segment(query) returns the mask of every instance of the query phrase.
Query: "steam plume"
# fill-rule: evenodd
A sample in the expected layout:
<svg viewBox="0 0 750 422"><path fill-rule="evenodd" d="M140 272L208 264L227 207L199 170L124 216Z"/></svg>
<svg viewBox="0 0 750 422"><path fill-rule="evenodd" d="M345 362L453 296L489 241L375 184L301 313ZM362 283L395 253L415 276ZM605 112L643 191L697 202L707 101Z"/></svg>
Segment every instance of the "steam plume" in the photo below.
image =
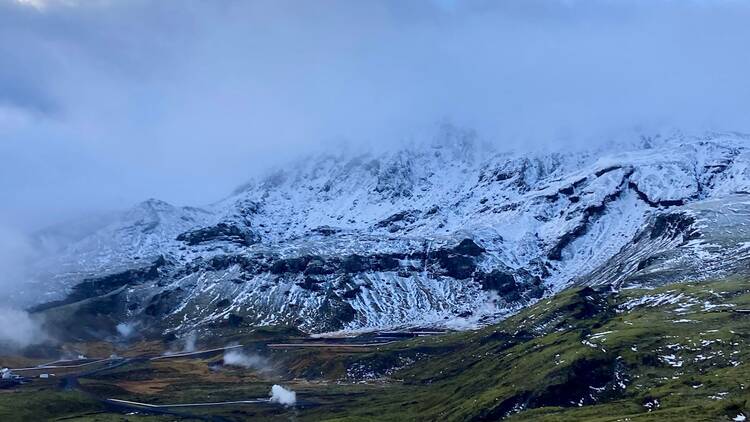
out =
<svg viewBox="0 0 750 422"><path fill-rule="evenodd" d="M268 359L262 356L256 355L249 355L237 350L232 350L225 353L223 360L225 365L233 366L237 366L245 368L252 369L262 372L271 370L270 363Z"/></svg>
<svg viewBox="0 0 750 422"><path fill-rule="evenodd" d="M271 398L270 399L271 402L281 404L285 406L292 406L296 404L296 393L283 387L279 385L273 385L270 394Z"/></svg>

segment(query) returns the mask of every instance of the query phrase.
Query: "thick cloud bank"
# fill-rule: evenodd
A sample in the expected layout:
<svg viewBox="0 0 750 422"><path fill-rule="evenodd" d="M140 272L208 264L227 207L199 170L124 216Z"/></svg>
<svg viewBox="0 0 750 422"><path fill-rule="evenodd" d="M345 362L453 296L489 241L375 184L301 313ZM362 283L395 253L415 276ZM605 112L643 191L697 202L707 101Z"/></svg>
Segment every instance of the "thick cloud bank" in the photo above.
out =
<svg viewBox="0 0 750 422"><path fill-rule="evenodd" d="M476 129L481 136L500 145L558 145L592 142L619 130L677 127L688 131L710 129L749 131L750 75L750 3L737 1L466 1L444 0L409 2L390 0L359 2L336 0L324 2L270 1L166 2L157 0L107 1L45 0L0 0L0 197L4 198L0 218L25 227L37 227L82 210L120 208L152 196L179 203L205 203L219 198L248 177L302 153L324 149L355 148L397 144L422 135L434 122L443 118Z"/></svg>

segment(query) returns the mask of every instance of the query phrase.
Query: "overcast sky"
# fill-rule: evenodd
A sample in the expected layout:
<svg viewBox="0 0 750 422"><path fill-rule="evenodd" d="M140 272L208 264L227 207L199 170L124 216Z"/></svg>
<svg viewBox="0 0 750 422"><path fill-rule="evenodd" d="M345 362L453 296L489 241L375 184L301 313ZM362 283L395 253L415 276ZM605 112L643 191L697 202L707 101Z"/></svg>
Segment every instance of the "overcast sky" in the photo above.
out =
<svg viewBox="0 0 750 422"><path fill-rule="evenodd" d="M750 2L738 1L437 1L288 1L0 0L0 225L30 230L85 211L120 208L153 196L178 204L205 204L224 197L233 188L265 168L307 152L347 145L395 145L443 119L477 129L482 137L502 145L534 144L551 146L631 128L679 127L689 131L711 129L750 131Z"/></svg>

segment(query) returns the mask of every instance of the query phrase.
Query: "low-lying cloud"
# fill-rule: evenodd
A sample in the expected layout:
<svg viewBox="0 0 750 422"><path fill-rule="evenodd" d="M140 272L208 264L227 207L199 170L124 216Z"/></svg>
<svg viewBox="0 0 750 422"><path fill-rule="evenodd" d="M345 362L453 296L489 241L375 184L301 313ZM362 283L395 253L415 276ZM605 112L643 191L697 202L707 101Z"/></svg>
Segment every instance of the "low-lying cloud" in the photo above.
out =
<svg viewBox="0 0 750 422"><path fill-rule="evenodd" d="M6 227L0 226L0 295L3 301L0 305L0 349L7 348L14 349L42 343L48 338L42 328L42 323L38 318L28 314L22 307L26 302L20 296L28 297L30 287L28 281L28 264L35 256L34 249L28 238L21 233Z"/></svg>
<svg viewBox="0 0 750 422"><path fill-rule="evenodd" d="M8 293L22 287L29 277L28 270L28 263L35 258L35 250L29 237L19 230L6 225L0 225L0 292L4 293L5 300L13 300L8 298Z"/></svg>
<svg viewBox="0 0 750 422"><path fill-rule="evenodd" d="M734 1L630 1L604 2L523 0L515 1L330 1L323 4L287 1L164 2L157 0L110 1L0 0L0 197L4 198L0 219L32 229L82 210L120 208L152 196L173 202L199 204L217 200L250 176L302 153L379 145L394 145L422 135L438 120L447 118L460 126L474 127L483 138L501 145L556 145L574 142L591 142L623 129L677 127L690 131L708 129L750 131L747 112L750 108L750 56L746 52L750 34L750 3Z"/></svg>
<svg viewBox="0 0 750 422"><path fill-rule="evenodd" d="M27 346L40 344L46 341L47 337L41 327L40 321L34 318L26 312L22 310L0 306L0 349L20 349Z"/></svg>

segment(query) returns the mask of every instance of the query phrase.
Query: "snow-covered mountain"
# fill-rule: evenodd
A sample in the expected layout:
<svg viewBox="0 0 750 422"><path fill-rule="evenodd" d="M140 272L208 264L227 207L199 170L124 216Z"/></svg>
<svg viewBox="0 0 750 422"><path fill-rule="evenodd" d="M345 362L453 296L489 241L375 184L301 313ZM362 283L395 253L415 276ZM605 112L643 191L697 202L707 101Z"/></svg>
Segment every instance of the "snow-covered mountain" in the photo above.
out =
<svg viewBox="0 0 750 422"><path fill-rule="evenodd" d="M586 152L502 153L478 144L473 132L445 126L433 143L382 154L346 154L315 157L247 184L222 201L202 208L177 207L151 199L77 237L40 266L40 278L60 286L37 310L55 313L81 303L98 303L95 315L104 331L121 322L159 331L183 331L227 325L290 324L311 332L425 325L463 327L498 318L572 283L625 285L656 280L674 281L739 270L750 254L750 233L745 226L750 220L750 137L737 134L641 138Z"/></svg>

